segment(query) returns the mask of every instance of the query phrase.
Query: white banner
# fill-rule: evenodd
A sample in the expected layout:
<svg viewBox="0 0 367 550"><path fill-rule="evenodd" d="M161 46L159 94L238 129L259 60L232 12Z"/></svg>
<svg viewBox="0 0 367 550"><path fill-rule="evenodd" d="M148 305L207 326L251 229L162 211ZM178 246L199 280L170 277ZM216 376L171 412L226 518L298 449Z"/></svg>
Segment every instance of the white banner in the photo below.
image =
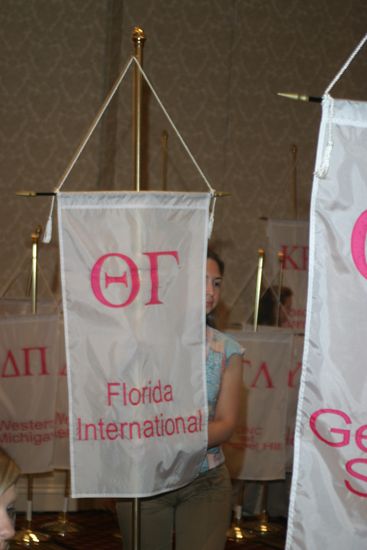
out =
<svg viewBox="0 0 367 550"><path fill-rule="evenodd" d="M197 475L206 451L207 435L207 411L205 377L205 277L209 194L127 193L61 193L58 197L59 228L70 408L72 493L76 497L143 497L179 487L191 481Z"/></svg>
<svg viewBox="0 0 367 550"><path fill-rule="evenodd" d="M294 467L286 549L315 550L329 548L336 550L365 550L367 537L366 509L367 503L367 432L366 411L367 393L365 348L366 344L367 279L366 245L367 221L367 103L327 99L323 100L323 114L320 130L316 169L313 187L310 230L310 264L307 318L303 364L296 428Z"/></svg>
<svg viewBox="0 0 367 550"><path fill-rule="evenodd" d="M286 437L286 471L291 473L293 466L294 442L295 425L299 391L300 380L302 369L302 359L304 343L304 335L294 334L293 339L292 359L291 366L288 376L288 387L287 410Z"/></svg>
<svg viewBox="0 0 367 550"><path fill-rule="evenodd" d="M25 474L48 472L53 469L53 454L55 434L55 424L54 419L57 383L59 373L58 324L58 315L39 315L29 316L25 315L21 317L9 317L0 319L0 446L7 450Z"/></svg>
<svg viewBox="0 0 367 550"><path fill-rule="evenodd" d="M285 478L286 464L286 423L288 384L288 377L291 366L293 334L276 329L270 330L262 329L257 333L236 333L235 338L246 350L245 356L243 360L243 392L241 402L240 420L234 434L230 440L224 447L226 462L232 478L236 479L257 480L272 480Z"/></svg>
<svg viewBox="0 0 367 550"><path fill-rule="evenodd" d="M278 220L270 219L267 223L267 230L268 244L266 250L266 267L270 271L269 280L275 288L279 283L278 276L280 265L278 253L283 253L283 274L282 287L286 287L289 297L285 296L284 310L282 326L291 328L300 331L304 331L305 321L308 276L309 232L309 225L307 221L293 220Z"/></svg>
<svg viewBox="0 0 367 550"><path fill-rule="evenodd" d="M57 381L57 388L55 406L55 435L53 459L53 464L55 469L70 469L69 433L68 404L67 374L65 352L64 327L62 319L60 319L59 332L59 346L58 365L59 375Z"/></svg>

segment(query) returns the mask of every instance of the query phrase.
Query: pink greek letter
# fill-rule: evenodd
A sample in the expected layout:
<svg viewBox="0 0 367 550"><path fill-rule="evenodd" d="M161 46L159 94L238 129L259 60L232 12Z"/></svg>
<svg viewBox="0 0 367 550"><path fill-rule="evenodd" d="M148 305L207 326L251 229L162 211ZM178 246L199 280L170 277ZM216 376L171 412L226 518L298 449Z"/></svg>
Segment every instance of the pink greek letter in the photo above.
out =
<svg viewBox="0 0 367 550"><path fill-rule="evenodd" d="M158 264L158 256L173 256L175 259L178 266L179 264L179 257L177 251L160 251L156 252L143 252L144 255L148 256L150 263L151 290L150 301L145 304L146 305L163 304L159 299L158 292L159 285Z"/></svg>
<svg viewBox="0 0 367 550"><path fill-rule="evenodd" d="M367 210L365 210L358 218L353 228L351 238L351 251L354 263L360 273L363 277L367 278L367 265L365 253L365 246L367 230Z"/></svg>
<svg viewBox="0 0 367 550"><path fill-rule="evenodd" d="M91 272L91 284L93 292L97 299L105 306L114 308L121 307L125 307L132 303L138 294L140 287L140 282L138 274L138 269L134 261L126 255L118 253L110 253L102 256L95 263ZM103 294L101 286L101 272L104 262L110 257L115 257L119 258L125 262L129 268L131 280L131 291L126 301L119 304L114 304L107 300ZM125 272L120 276L111 276L105 273L105 289L111 284L121 284L126 287L128 286L127 279L127 273Z"/></svg>

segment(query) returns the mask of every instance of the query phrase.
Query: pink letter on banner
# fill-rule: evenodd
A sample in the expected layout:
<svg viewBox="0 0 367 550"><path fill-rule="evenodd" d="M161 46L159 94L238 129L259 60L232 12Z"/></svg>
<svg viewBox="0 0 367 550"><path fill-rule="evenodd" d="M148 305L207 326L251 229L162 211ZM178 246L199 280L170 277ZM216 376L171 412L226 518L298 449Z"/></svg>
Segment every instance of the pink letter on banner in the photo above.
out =
<svg viewBox="0 0 367 550"><path fill-rule="evenodd" d="M359 271L363 277L367 278L367 266L365 250L365 246L367 230L367 209L359 216L353 228L351 239L351 250L353 259L356 266Z"/></svg>

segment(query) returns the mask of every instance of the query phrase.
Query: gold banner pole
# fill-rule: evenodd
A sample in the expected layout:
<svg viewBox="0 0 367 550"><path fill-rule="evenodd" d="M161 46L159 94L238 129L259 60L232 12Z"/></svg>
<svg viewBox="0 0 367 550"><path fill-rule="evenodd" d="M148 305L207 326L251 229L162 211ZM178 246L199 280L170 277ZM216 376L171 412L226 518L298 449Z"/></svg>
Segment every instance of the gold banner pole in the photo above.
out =
<svg viewBox="0 0 367 550"><path fill-rule="evenodd" d="M133 153L134 163L133 180L136 192L140 192L141 188L141 144L142 122L142 101L143 79L139 68L135 63L134 72L133 116ZM134 498L132 503L133 507L132 514L132 544L133 550L140 550L140 502L138 498ZM138 27L134 27L132 35L132 39L134 44L135 56L139 62L141 67L143 67L143 50L145 39L144 31Z"/></svg>
<svg viewBox="0 0 367 550"><path fill-rule="evenodd" d="M237 501L238 503L235 507L233 520L230 527L227 532L227 540L243 543L247 539L255 536L251 526L244 528L242 525L242 508L244 497L245 480L239 480L239 495ZM265 252L261 247L258 251L258 259L255 297L253 329L256 333L258 325L258 319L260 298Z"/></svg>
<svg viewBox="0 0 367 550"><path fill-rule="evenodd" d="M37 287L38 279L37 281L38 269L38 244L40 236L42 231L42 228L39 224L36 229L32 234L32 295L32 314L37 314Z"/></svg>
<svg viewBox="0 0 367 550"><path fill-rule="evenodd" d="M79 531L78 525L74 523L69 521L68 517L68 513L70 492L70 470L67 469L63 470L65 474L64 489L64 493L63 508L62 512L58 515L58 519L54 521L48 522L41 527L45 529L50 532L55 533L60 536L65 537L66 535L70 535Z"/></svg>
<svg viewBox="0 0 367 550"><path fill-rule="evenodd" d="M254 319L253 328L254 332L256 332L258 327L258 320L259 308L261 288L263 269L265 252L261 247L258 251L258 262L257 275L255 295Z"/></svg>
<svg viewBox="0 0 367 550"><path fill-rule="evenodd" d="M252 523L251 526L254 530L262 535L265 535L269 533L274 533L280 531L282 527L269 522L269 516L267 511L269 483L268 481L261 481L261 488L262 492L261 497L261 511L258 522ZM280 252L278 254L278 258L280 266L279 273L279 284L277 296L276 321L276 326L279 326L281 301L280 300L283 281L284 259L284 253Z"/></svg>
<svg viewBox="0 0 367 550"><path fill-rule="evenodd" d="M284 253L280 251L278 252L279 270L279 276L278 289L277 298L276 319L276 326L279 327L280 323L280 308L282 307L281 300L281 295L283 283L284 269Z"/></svg>
<svg viewBox="0 0 367 550"><path fill-rule="evenodd" d="M26 474L27 486L27 498L26 521L26 527L17 532L14 538L16 542L17 546L28 547L32 543L36 544L49 540L49 535L32 529L33 496L33 474ZM42 226L38 225L35 230L31 235L32 243L31 270L31 288L32 310L34 316L37 312L37 285L38 263L38 244L40 236L42 232Z"/></svg>
<svg viewBox="0 0 367 550"><path fill-rule="evenodd" d="M260 483L261 491L261 512L257 520L253 521L247 522L247 526L250 530L263 535L273 532L277 532L281 529L276 525L269 523L269 519L267 511L268 491L268 481L263 481ZM258 266L255 301L254 326L254 332L257 332L258 322L258 317L260 297L263 269L264 259L265 253L263 249L258 249ZM277 308L277 325L279 321L279 308ZM281 252L278 256L280 261L284 259L284 255L280 256ZM280 301L280 289L279 291L279 303Z"/></svg>
<svg viewBox="0 0 367 550"><path fill-rule="evenodd" d="M142 99L143 79L139 68L135 63L134 70L133 110L133 117L134 121L133 128L133 156L134 162L133 179L136 192L141 190L141 143ZM138 27L134 27L132 37L135 51L134 54L142 67L143 65L143 50L145 39L144 31Z"/></svg>

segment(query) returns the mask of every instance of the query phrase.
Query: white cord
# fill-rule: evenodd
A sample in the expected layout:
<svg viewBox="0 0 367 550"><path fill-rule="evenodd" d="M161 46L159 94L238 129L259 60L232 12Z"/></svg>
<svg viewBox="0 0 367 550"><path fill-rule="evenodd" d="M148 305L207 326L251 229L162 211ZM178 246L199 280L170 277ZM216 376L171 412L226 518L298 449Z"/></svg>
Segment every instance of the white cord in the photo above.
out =
<svg viewBox="0 0 367 550"><path fill-rule="evenodd" d="M113 86L105 100L87 132L79 146L77 150L63 175L60 180L55 190L56 194L60 190L71 171L90 138L100 120L108 106L126 74L134 58L132 56L129 61L115 82Z"/></svg>
<svg viewBox="0 0 367 550"><path fill-rule="evenodd" d="M363 46L367 39L367 34L366 34L350 56L337 74L326 89L324 94L327 95L339 79L344 73L347 69L355 57Z"/></svg>
<svg viewBox="0 0 367 550"><path fill-rule="evenodd" d="M329 94L325 95L323 100L326 107L327 105L327 126L328 136L326 145L323 154L321 162L319 166L315 171L315 175L320 179L325 179L329 170L330 162L331 155L334 143L332 133L332 123L334 112L334 100Z"/></svg>
<svg viewBox="0 0 367 550"><path fill-rule="evenodd" d="M329 94L330 91L339 79L344 73L363 46L367 39L367 33L354 50L337 74L325 90L323 98L323 104L328 106L328 110L327 115L328 119L327 121L328 137L321 162L319 168L315 170L315 174L318 178L322 179L326 178L328 172L333 145L332 130L332 120L334 112L334 100Z"/></svg>
<svg viewBox="0 0 367 550"><path fill-rule="evenodd" d="M59 192L84 149L100 120L110 103L133 61L133 57L131 57L114 84L89 128L78 147L73 157L59 181L55 191L56 195ZM53 197L42 241L44 243L50 243L52 236L52 220L55 198Z"/></svg>
<svg viewBox="0 0 367 550"><path fill-rule="evenodd" d="M60 191L67 178L84 149L100 120L115 94L133 61L135 62L153 94L184 148L196 168L207 186L212 196L215 197L215 190L210 184L173 122L140 64L136 57L132 56L117 79L88 130L82 141L78 147L73 157L59 181L55 191L56 195ZM52 237L52 219L55 197L53 197L51 204L48 218L43 237L42 242L49 243ZM213 226L214 220L215 199L213 203L210 216L210 234Z"/></svg>
<svg viewBox="0 0 367 550"><path fill-rule="evenodd" d="M215 191L209 182L199 166L184 140L178 131L176 127L164 106L158 96L152 85L139 62L135 56L134 60L153 94L158 103L172 127L180 141L190 158L193 163L212 194L214 195Z"/></svg>

